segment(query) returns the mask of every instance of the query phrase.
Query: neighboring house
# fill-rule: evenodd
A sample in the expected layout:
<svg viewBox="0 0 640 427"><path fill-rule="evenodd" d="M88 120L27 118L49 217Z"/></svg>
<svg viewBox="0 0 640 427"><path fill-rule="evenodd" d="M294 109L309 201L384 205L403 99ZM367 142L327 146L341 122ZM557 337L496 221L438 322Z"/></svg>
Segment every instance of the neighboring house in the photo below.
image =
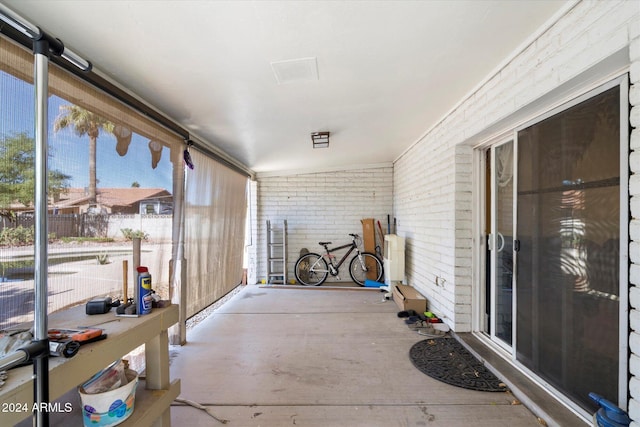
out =
<svg viewBox="0 0 640 427"><path fill-rule="evenodd" d="M59 200L54 203L54 211L61 213L87 213L122 214L134 214L143 213L150 214L171 213L173 204L173 195L162 188L97 188L97 204L90 203L85 189L79 188L71 188L61 194Z"/></svg>
<svg viewBox="0 0 640 427"><path fill-rule="evenodd" d="M173 215L173 195L164 189L156 188L97 188L97 203L90 203L85 189L77 188L70 188L54 200L50 200L48 208L49 215L48 226L48 234L59 237L120 236L120 228L135 228L141 226L139 222L133 227L129 222L133 219L124 215ZM34 223L33 207L14 203L9 210L18 216L14 221L4 217L0 218L0 230L6 227L11 228L21 226L26 228L33 227ZM149 217L150 223L146 225L153 237L158 238L163 236L166 218L158 222ZM111 218L79 215L83 213L109 215L123 215L118 218ZM109 223L115 231L109 234Z"/></svg>

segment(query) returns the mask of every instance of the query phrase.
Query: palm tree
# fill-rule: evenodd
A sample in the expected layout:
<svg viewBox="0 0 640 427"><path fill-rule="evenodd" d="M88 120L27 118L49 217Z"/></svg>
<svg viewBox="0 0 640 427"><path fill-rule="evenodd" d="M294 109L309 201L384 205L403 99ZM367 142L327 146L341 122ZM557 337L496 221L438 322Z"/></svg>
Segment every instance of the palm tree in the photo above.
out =
<svg viewBox="0 0 640 427"><path fill-rule="evenodd" d="M90 140L89 149L89 193L90 203L96 203L96 149L97 139L101 130L113 134L115 125L112 122L96 114L76 105L64 105L60 107L60 113L56 119L54 125L54 131L57 132L68 127L73 128L77 136L82 137L87 134Z"/></svg>

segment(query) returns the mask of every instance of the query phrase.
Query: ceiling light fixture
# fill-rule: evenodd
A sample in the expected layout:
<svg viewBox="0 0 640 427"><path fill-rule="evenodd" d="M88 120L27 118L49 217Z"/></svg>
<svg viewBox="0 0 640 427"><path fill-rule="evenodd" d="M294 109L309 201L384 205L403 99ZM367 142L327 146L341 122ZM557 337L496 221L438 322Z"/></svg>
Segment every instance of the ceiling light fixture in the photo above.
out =
<svg viewBox="0 0 640 427"><path fill-rule="evenodd" d="M329 146L329 140L330 132L313 132L312 134L311 132L311 137L314 150L316 148L328 148Z"/></svg>

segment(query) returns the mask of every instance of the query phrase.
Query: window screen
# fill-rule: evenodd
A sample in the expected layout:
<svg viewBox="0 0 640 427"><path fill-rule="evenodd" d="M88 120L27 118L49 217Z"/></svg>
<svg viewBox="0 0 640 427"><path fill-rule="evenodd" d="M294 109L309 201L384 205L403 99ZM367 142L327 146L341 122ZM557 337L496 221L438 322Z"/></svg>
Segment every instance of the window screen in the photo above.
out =
<svg viewBox="0 0 640 427"><path fill-rule="evenodd" d="M100 296L123 297L126 282L128 296L133 296L134 282L131 237L142 237L140 264L147 266L153 277L153 288L166 300L169 296L174 208L174 176L183 171L181 138L107 95L50 63L49 71L48 164L48 231L49 235L48 282L49 313ZM0 199L0 209L3 214L0 227L0 329L33 319L33 247L34 101L32 54L4 39L0 38Z"/></svg>

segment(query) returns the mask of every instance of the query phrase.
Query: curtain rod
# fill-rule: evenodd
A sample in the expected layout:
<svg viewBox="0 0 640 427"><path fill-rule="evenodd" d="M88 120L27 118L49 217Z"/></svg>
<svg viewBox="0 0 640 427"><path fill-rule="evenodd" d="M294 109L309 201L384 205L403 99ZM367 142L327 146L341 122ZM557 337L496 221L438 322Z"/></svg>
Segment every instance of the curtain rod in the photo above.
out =
<svg viewBox="0 0 640 427"><path fill-rule="evenodd" d="M254 174L250 173L226 159L212 151L208 147L201 143L192 140L188 140L188 146L193 148L205 155L214 159L218 162L231 169L253 180L255 179Z"/></svg>

